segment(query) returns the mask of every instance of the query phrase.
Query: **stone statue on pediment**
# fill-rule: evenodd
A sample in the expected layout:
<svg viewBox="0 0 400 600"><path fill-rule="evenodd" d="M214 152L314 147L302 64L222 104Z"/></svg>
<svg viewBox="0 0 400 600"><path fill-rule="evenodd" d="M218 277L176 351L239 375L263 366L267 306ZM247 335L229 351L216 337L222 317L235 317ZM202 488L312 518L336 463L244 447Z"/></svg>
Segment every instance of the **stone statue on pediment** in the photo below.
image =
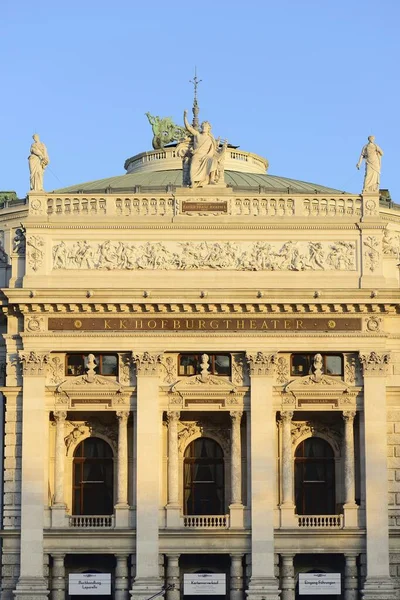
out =
<svg viewBox="0 0 400 600"><path fill-rule="evenodd" d="M375 137L372 135L368 137L368 143L362 148L359 160L356 166L359 170L363 160L365 161L365 174L363 186L363 192L378 192L380 183L381 161L383 154L382 150L375 142Z"/></svg>
<svg viewBox="0 0 400 600"><path fill-rule="evenodd" d="M219 183L223 181L224 166L224 160L227 147L227 140L220 147L220 139L216 140L211 132L211 126L208 121L204 121L201 125L200 131L187 121L187 112L185 109L184 114L184 121L185 127L190 136L190 141L183 157L188 162L189 170L189 186L194 188Z"/></svg>
<svg viewBox="0 0 400 600"><path fill-rule="evenodd" d="M30 150L30 154L28 158L30 174L30 191L43 191L43 180L44 172L50 161L45 144L40 141L38 133L32 136L34 141L31 146Z"/></svg>

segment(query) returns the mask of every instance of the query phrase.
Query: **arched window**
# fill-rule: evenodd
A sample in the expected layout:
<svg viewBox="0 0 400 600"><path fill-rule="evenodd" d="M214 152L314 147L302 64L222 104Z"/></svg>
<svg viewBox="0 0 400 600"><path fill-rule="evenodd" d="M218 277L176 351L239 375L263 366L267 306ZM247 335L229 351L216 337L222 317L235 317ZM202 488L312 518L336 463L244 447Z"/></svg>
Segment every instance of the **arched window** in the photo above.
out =
<svg viewBox="0 0 400 600"><path fill-rule="evenodd" d="M333 451L329 443L321 438L315 437L307 439L300 443L295 452L295 498L297 515L305 515L335 514L335 467Z"/></svg>
<svg viewBox="0 0 400 600"><path fill-rule="evenodd" d="M99 438L92 437L86 439L78 445L74 453L73 468L73 515L113 515L113 456L111 448L108 443Z"/></svg>
<svg viewBox="0 0 400 600"><path fill-rule="evenodd" d="M184 510L186 515L217 515L224 514L224 462L222 450L218 443L211 439L207 438L198 438L187 447L184 457Z"/></svg>

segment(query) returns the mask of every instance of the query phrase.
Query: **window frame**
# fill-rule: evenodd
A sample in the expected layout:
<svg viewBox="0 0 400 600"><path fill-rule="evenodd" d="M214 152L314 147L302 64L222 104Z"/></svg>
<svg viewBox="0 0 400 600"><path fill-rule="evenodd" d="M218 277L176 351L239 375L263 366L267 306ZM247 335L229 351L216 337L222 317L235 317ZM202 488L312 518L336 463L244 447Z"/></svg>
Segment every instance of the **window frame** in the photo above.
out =
<svg viewBox="0 0 400 600"><path fill-rule="evenodd" d="M177 373L179 377L189 377L195 375L201 374L200 366L201 362L201 356L206 353L209 357L209 371L211 375L215 375L221 377L231 377L232 371L232 357L230 353L222 352L212 352L203 351L199 352L182 352L178 354L177 367ZM181 364L181 358L185 356L190 356L195 358L197 368L193 374L182 373L180 372ZM223 356L229 358L229 373L220 373L216 372L215 363L217 356ZM185 369L186 372L186 366Z"/></svg>
<svg viewBox="0 0 400 600"><path fill-rule="evenodd" d="M323 361L323 373L330 376L335 377L344 377L344 358L343 353L335 352L320 352L316 351L314 352L292 352L290 356L290 377L303 377L311 374L310 372L306 372L302 374L294 372L293 358L296 356L301 356L308 357L310 366L311 369L312 365L312 361L316 354L321 354ZM330 357L338 357L341 362L341 370L340 374L334 374L328 373L326 364L327 364L326 359Z"/></svg>
<svg viewBox="0 0 400 600"><path fill-rule="evenodd" d="M101 375L107 377L118 377L119 369L119 358L117 353L109 352L96 353L94 352L68 352L65 356L65 376L69 377L73 377L80 376L68 372L68 361L69 357L76 356L81 358L83 362L83 371L81 375L85 375L86 373L85 361L90 353L94 355L97 362L95 371L97 375ZM104 357L110 357L110 356L116 359L116 373L103 373L102 363Z"/></svg>

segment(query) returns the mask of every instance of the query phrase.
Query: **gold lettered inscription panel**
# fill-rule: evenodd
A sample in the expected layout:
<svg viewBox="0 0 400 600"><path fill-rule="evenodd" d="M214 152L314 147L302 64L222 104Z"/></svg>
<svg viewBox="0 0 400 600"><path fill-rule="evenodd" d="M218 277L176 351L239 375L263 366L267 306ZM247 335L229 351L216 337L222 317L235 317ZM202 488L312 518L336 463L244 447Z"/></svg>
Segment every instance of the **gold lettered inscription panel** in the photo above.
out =
<svg viewBox="0 0 400 600"><path fill-rule="evenodd" d="M120 318L49 318L48 325L49 330L58 331L186 331L229 331L233 332L244 331L326 331L362 331L362 319L358 318L243 318L236 317L232 318L218 318L204 317L200 318L182 317L162 317L150 318L146 317Z"/></svg>
<svg viewBox="0 0 400 600"><path fill-rule="evenodd" d="M182 212L218 212L227 213L227 202L187 202L183 201L182 204Z"/></svg>

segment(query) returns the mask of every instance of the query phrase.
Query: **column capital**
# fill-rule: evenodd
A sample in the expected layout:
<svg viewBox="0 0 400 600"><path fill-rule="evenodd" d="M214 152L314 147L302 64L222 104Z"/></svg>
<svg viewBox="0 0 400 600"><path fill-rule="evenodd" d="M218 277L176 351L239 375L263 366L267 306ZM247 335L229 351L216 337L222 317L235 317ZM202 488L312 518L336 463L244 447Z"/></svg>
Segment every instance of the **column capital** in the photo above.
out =
<svg viewBox="0 0 400 600"><path fill-rule="evenodd" d="M347 410L342 412L342 416L343 420L347 422L351 422L355 417L356 415L356 411Z"/></svg>
<svg viewBox="0 0 400 600"><path fill-rule="evenodd" d="M33 350L27 351L20 350L18 353L18 358L22 365L23 371L24 376L44 376L46 364L49 362L50 356L50 352L38 352Z"/></svg>
<svg viewBox="0 0 400 600"><path fill-rule="evenodd" d="M243 411L239 410L231 410L233 411L229 411L230 416L233 422L237 422L238 420L239 424L241 420L243 415Z"/></svg>
<svg viewBox="0 0 400 600"><path fill-rule="evenodd" d="M54 411L53 414L54 418L57 423L64 423L67 417L67 411L64 411L60 410L58 411Z"/></svg>
<svg viewBox="0 0 400 600"><path fill-rule="evenodd" d="M180 417L180 411L167 411L167 420L168 424L179 421Z"/></svg>
<svg viewBox="0 0 400 600"><path fill-rule="evenodd" d="M386 376L387 372L387 368L390 363L391 357L389 352L385 352L379 353L374 351L364 352L365 353L360 352L359 357L363 370L364 377L369 377Z"/></svg>
<svg viewBox="0 0 400 600"><path fill-rule="evenodd" d="M294 415L294 411L290 411L284 410L286 411L281 411L280 416L282 422L291 423L292 420Z"/></svg>
<svg viewBox="0 0 400 600"><path fill-rule="evenodd" d="M274 366L277 360L277 352L267 352L260 351L256 352L247 352L246 357L248 364L251 377L260 376L272 376L274 373Z"/></svg>
<svg viewBox="0 0 400 600"><path fill-rule="evenodd" d="M123 424L124 423L126 423L129 417L130 411L124 410L120 410L115 412L118 420Z"/></svg>
<svg viewBox="0 0 400 600"><path fill-rule="evenodd" d="M162 363L163 352L151 353L147 351L141 353L132 353L132 358L136 365L137 374L141 376L158 376L160 366Z"/></svg>

